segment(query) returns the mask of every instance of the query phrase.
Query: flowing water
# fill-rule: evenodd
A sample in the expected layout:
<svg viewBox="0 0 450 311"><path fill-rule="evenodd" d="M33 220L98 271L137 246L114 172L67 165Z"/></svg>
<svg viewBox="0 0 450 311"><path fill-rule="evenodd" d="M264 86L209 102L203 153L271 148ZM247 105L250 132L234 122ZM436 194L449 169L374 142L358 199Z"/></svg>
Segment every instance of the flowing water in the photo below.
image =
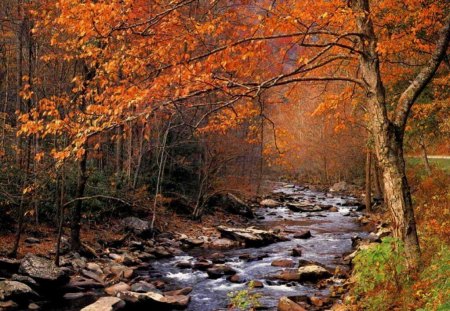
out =
<svg viewBox="0 0 450 311"><path fill-rule="evenodd" d="M264 307L270 310L275 309L280 296L286 296L328 294L326 289L320 290L311 284L300 284L296 282L285 284L274 280L270 277L284 269L271 266L271 262L276 259L291 259L295 262L302 259L318 262L327 268L333 269L342 262L342 256L352 250L351 237L355 235L365 236L355 218L358 214L355 206L341 206L346 202L354 200L353 198L319 192L291 185L281 184L274 192L285 197L301 201L309 201L314 204L321 205L331 205L338 208L338 212L323 211L319 212L292 212L286 207L280 206L276 208L258 208L257 213L260 219L254 225L262 229L282 228L287 232L292 232L289 236L290 240L276 243L263 247L226 250L221 252L225 255L227 265L232 266L244 280L258 280L264 282L264 288L253 290L262 295L260 301ZM206 256L218 250L192 250L180 256L166 260L160 260L152 263L153 269L162 275L162 279L166 280L177 287L192 287L191 301L187 310L204 311L210 311L224 309L229 302L228 293L241 290L247 287L245 283L241 284L231 283L224 278L216 279L209 279L206 272L189 269L180 269L175 266L177 262L187 260L195 261L198 256ZM294 232L310 230L313 237L307 239L293 239ZM263 259L249 262L238 258L245 253L254 257L264 257ZM302 248L302 257L292 257L291 251L295 247Z"/></svg>

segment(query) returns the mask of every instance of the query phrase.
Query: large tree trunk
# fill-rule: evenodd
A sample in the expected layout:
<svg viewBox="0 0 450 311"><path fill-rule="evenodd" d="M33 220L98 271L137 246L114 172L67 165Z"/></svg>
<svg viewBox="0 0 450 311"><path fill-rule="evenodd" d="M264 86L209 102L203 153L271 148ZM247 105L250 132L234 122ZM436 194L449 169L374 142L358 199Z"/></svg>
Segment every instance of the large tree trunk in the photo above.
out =
<svg viewBox="0 0 450 311"><path fill-rule="evenodd" d="M369 148L366 152L365 176L365 200L366 210L370 212L372 211L372 182L371 169L372 155L370 150Z"/></svg>
<svg viewBox="0 0 450 311"><path fill-rule="evenodd" d="M370 125L374 138L376 155L383 172L383 180L387 203L393 222L394 236L404 241L408 264L412 267L416 266L420 258L420 251L410 191L405 172L405 165L403 157L403 128L399 128L389 120L386 107L385 92L380 73L379 60L376 50L377 42L370 16L369 0L353 0L351 3L352 7L357 13L356 17L358 30L364 36L359 45L361 51L360 58L361 73L366 84L366 101L371 121Z"/></svg>

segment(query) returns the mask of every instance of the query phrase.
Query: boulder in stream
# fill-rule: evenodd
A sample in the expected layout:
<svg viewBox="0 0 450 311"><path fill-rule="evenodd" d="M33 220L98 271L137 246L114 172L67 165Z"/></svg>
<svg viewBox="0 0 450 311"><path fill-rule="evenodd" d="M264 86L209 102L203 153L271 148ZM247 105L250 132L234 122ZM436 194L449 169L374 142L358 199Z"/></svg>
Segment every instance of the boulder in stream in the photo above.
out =
<svg viewBox="0 0 450 311"><path fill-rule="evenodd" d="M279 311L307 311L303 307L296 303L292 300L285 296L284 296L280 298L279 301L277 309Z"/></svg>
<svg viewBox="0 0 450 311"><path fill-rule="evenodd" d="M259 202L261 203L258 203L262 206L271 208L275 208L282 205L281 203L273 199L265 199Z"/></svg>
<svg viewBox="0 0 450 311"><path fill-rule="evenodd" d="M151 225L150 222L141 219L136 217L127 217L122 220L122 224L125 231L131 232L139 236L146 237L150 236L152 233Z"/></svg>
<svg viewBox="0 0 450 311"><path fill-rule="evenodd" d="M4 301L13 300L16 302L21 303L29 301L30 299L38 297L38 294L32 290L29 286L21 282L5 280L6 281L0 281L0 301Z"/></svg>
<svg viewBox="0 0 450 311"><path fill-rule="evenodd" d="M319 212L324 210L319 206L308 203L287 203L286 205L291 211L296 212Z"/></svg>
<svg viewBox="0 0 450 311"><path fill-rule="evenodd" d="M190 297L185 295L181 295L165 296L161 294L156 292L139 293L128 291L118 293L119 298L125 301L134 309L145 308L157 310L162 310L183 309L187 307L190 301Z"/></svg>
<svg viewBox="0 0 450 311"><path fill-rule="evenodd" d="M94 303L80 310L83 311L114 311L119 310L125 307L125 303L122 299L115 297L103 297L99 299Z"/></svg>
<svg viewBox="0 0 450 311"><path fill-rule="evenodd" d="M295 233L293 237L297 239L307 239L312 237L311 232L308 230L304 231Z"/></svg>
<svg viewBox="0 0 450 311"><path fill-rule="evenodd" d="M67 283L69 279L67 275L63 269L55 265L54 262L46 258L30 254L28 254L22 259L21 264L19 270L20 273L28 276L34 279L43 285L61 285Z"/></svg>
<svg viewBox="0 0 450 311"><path fill-rule="evenodd" d="M331 277L332 275L329 271L322 267L317 265L305 265L307 266L300 267L298 270L299 277L299 281L304 281L317 282L318 280Z"/></svg>
<svg viewBox="0 0 450 311"><path fill-rule="evenodd" d="M294 267L295 263L290 259L280 259L272 261L271 266L278 267L285 267L287 268Z"/></svg>
<svg viewBox="0 0 450 311"><path fill-rule="evenodd" d="M235 228L220 226L216 229L218 229L221 234L223 238L228 238L244 243L247 247L252 246L262 246L277 242L285 240L283 238L269 231L252 228Z"/></svg>

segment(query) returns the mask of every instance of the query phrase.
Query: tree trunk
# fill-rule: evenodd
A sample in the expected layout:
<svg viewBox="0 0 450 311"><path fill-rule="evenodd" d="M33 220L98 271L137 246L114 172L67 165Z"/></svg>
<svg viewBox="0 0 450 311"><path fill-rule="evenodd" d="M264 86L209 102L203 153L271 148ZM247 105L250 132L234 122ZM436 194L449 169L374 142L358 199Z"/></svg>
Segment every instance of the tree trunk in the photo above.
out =
<svg viewBox="0 0 450 311"><path fill-rule="evenodd" d="M366 210L369 212L373 211L372 210L372 189L371 184L372 186L371 169L372 156L369 148L366 152L366 156L365 175L365 200Z"/></svg>
<svg viewBox="0 0 450 311"><path fill-rule="evenodd" d="M384 196L381 184L381 176L379 166L376 159L372 153L373 172L372 174L374 178L373 177L375 189L375 195L378 200L381 200L383 197Z"/></svg>
<svg viewBox="0 0 450 311"><path fill-rule="evenodd" d="M377 42L370 14L369 0L352 0L351 5L356 14L357 28L364 38L360 40L359 48L362 52L359 57L362 77L366 84L366 102L371 121L370 125L374 138L376 155L383 172L383 182L387 201L386 203L391 214L393 222L393 232L395 237L400 239L404 242L408 265L413 268L417 266L420 259L420 251L410 191L405 172L405 163L403 157L403 129L395 125L389 120L386 106L385 91L380 74L379 59L376 51Z"/></svg>
<svg viewBox="0 0 450 311"><path fill-rule="evenodd" d="M78 251L81 246L80 234L81 224L82 200L78 200L74 203L74 207L72 208L71 223L71 239L70 237L71 249L73 251ZM84 196L85 187L88 177L86 170L87 166L87 155L88 153L86 144L84 147L85 151L79 163L79 169L77 187L76 194L76 198L80 198Z"/></svg>
<svg viewBox="0 0 450 311"><path fill-rule="evenodd" d="M425 167L428 174L431 175L432 171L428 158L428 156L425 142L423 137L421 137L420 140L420 144L422 152L422 155Z"/></svg>

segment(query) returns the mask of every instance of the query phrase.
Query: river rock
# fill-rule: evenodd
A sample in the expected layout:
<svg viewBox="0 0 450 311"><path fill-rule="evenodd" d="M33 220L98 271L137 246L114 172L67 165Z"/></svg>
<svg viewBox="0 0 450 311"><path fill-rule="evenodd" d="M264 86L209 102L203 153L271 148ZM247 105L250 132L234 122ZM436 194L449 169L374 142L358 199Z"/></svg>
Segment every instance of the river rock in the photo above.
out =
<svg viewBox="0 0 450 311"><path fill-rule="evenodd" d="M210 268L206 271L210 279L217 279L225 275L232 275L236 274L236 271L229 266L228 265L218 264L219 265L214 265L214 266Z"/></svg>
<svg viewBox="0 0 450 311"><path fill-rule="evenodd" d="M284 267L289 268L294 266L296 264L290 259L280 259L272 261L271 266L278 267Z"/></svg>
<svg viewBox="0 0 450 311"><path fill-rule="evenodd" d="M279 301L277 309L279 311L307 311L303 307L299 305L287 297L285 296L279 299Z"/></svg>
<svg viewBox="0 0 450 311"><path fill-rule="evenodd" d="M283 240L281 237L269 231L261 230L253 228L235 228L220 226L217 228L221 234L225 238L229 238L241 242L245 243L246 246L262 246L266 245Z"/></svg>
<svg viewBox="0 0 450 311"><path fill-rule="evenodd" d="M296 212L319 212L323 210L320 206L316 205L313 205L309 203L289 203L286 205L291 211Z"/></svg>
<svg viewBox="0 0 450 311"><path fill-rule="evenodd" d="M115 297L103 297L99 299L94 303L80 310L83 311L112 311L119 310L125 307L125 303L122 299Z"/></svg>
<svg viewBox="0 0 450 311"><path fill-rule="evenodd" d="M0 301L0 309L1 311L16 310L19 306L18 304L11 300L7 300L9 301Z"/></svg>
<svg viewBox="0 0 450 311"><path fill-rule="evenodd" d="M261 281L257 280L253 280L249 282L248 281L248 286L255 288L263 288L264 286L264 285Z"/></svg>
<svg viewBox="0 0 450 311"><path fill-rule="evenodd" d="M303 231L301 232L295 233L293 237L297 239L307 239L312 237L311 233L308 229L307 231Z"/></svg>
<svg viewBox="0 0 450 311"><path fill-rule="evenodd" d="M258 203L262 206L271 208L275 208L282 205L281 204L281 203L275 200L271 199L265 199L259 202L261 203Z"/></svg>
<svg viewBox="0 0 450 311"><path fill-rule="evenodd" d="M188 306L190 300L190 296L181 295L169 296L165 296L159 293L155 292L141 293L137 293L129 291L125 292L120 292L117 296L127 302L131 307L135 306L141 308L153 308L159 311L176 309L185 308Z"/></svg>
<svg viewBox="0 0 450 311"><path fill-rule="evenodd" d="M103 274L103 272L101 268L98 264L93 262L90 262L86 264L86 269L87 269L94 272L98 274Z"/></svg>
<svg viewBox="0 0 450 311"><path fill-rule="evenodd" d="M187 269L192 267L191 262L186 260L182 260L184 261L180 261L176 263L176 267L180 268L181 269Z"/></svg>
<svg viewBox="0 0 450 311"><path fill-rule="evenodd" d="M226 249L238 246L240 244L236 241L224 238L213 240L211 244L209 244L209 247L217 249Z"/></svg>
<svg viewBox="0 0 450 311"><path fill-rule="evenodd" d="M227 277L227 280L231 282L232 283L242 283L243 281L240 275L236 274L234 275L230 275L232 276Z"/></svg>
<svg viewBox="0 0 450 311"><path fill-rule="evenodd" d="M298 247L296 247L292 249L292 256L297 257L303 256L302 255L302 249Z"/></svg>
<svg viewBox="0 0 450 311"><path fill-rule="evenodd" d="M206 260L199 260L193 264L193 268L198 270L205 271L213 266L213 265L210 261Z"/></svg>
<svg viewBox="0 0 450 311"><path fill-rule="evenodd" d="M11 278L12 281L15 281L23 283L33 288L37 288L39 284L32 278L31 277L17 274L13 274Z"/></svg>
<svg viewBox="0 0 450 311"><path fill-rule="evenodd" d="M105 291L108 295L114 296L118 295L116 294L123 291L128 291L131 289L130 285L127 284L123 282L121 282L106 288Z"/></svg>
<svg viewBox="0 0 450 311"><path fill-rule="evenodd" d="M156 286L147 282L143 281L140 281L131 285L131 291L139 293L144 293L157 290L156 289Z"/></svg>
<svg viewBox="0 0 450 311"><path fill-rule="evenodd" d="M215 264L224 264L226 262L226 258L224 254L222 253L214 253L209 257L211 261Z"/></svg>
<svg viewBox="0 0 450 311"><path fill-rule="evenodd" d="M315 282L321 279L327 278L332 276L332 274L324 268L320 266L316 265L305 265L307 266L300 267L298 270L299 277L299 281L308 281Z"/></svg>
<svg viewBox="0 0 450 311"><path fill-rule="evenodd" d="M334 206L332 207L327 211L332 212L338 212L338 208Z"/></svg>
<svg viewBox="0 0 450 311"><path fill-rule="evenodd" d="M248 218L254 218L254 214L251 208L242 200L235 195L230 193L220 193L216 194L209 198L208 205L214 207L218 207L230 213L234 214L241 215Z"/></svg>
<svg viewBox="0 0 450 311"><path fill-rule="evenodd" d="M149 237L152 233L151 225L150 222L140 219L136 217L127 217L122 220L122 225L125 231L128 231L142 237Z"/></svg>
<svg viewBox="0 0 450 311"><path fill-rule="evenodd" d="M63 269L56 266L53 261L45 258L34 255L28 254L22 259L19 271L20 273L31 277L41 283L50 284L62 284L66 283L69 279L67 275Z"/></svg>
<svg viewBox="0 0 450 311"><path fill-rule="evenodd" d="M174 296L187 295L192 292L193 288L191 287L187 287L185 288L184 288L176 290L164 292L164 295L167 296Z"/></svg>
<svg viewBox="0 0 450 311"><path fill-rule="evenodd" d="M38 294L32 290L29 286L21 282L5 280L6 281L0 281L0 301L4 301L13 300L20 303L31 300L30 299L38 297Z"/></svg>

